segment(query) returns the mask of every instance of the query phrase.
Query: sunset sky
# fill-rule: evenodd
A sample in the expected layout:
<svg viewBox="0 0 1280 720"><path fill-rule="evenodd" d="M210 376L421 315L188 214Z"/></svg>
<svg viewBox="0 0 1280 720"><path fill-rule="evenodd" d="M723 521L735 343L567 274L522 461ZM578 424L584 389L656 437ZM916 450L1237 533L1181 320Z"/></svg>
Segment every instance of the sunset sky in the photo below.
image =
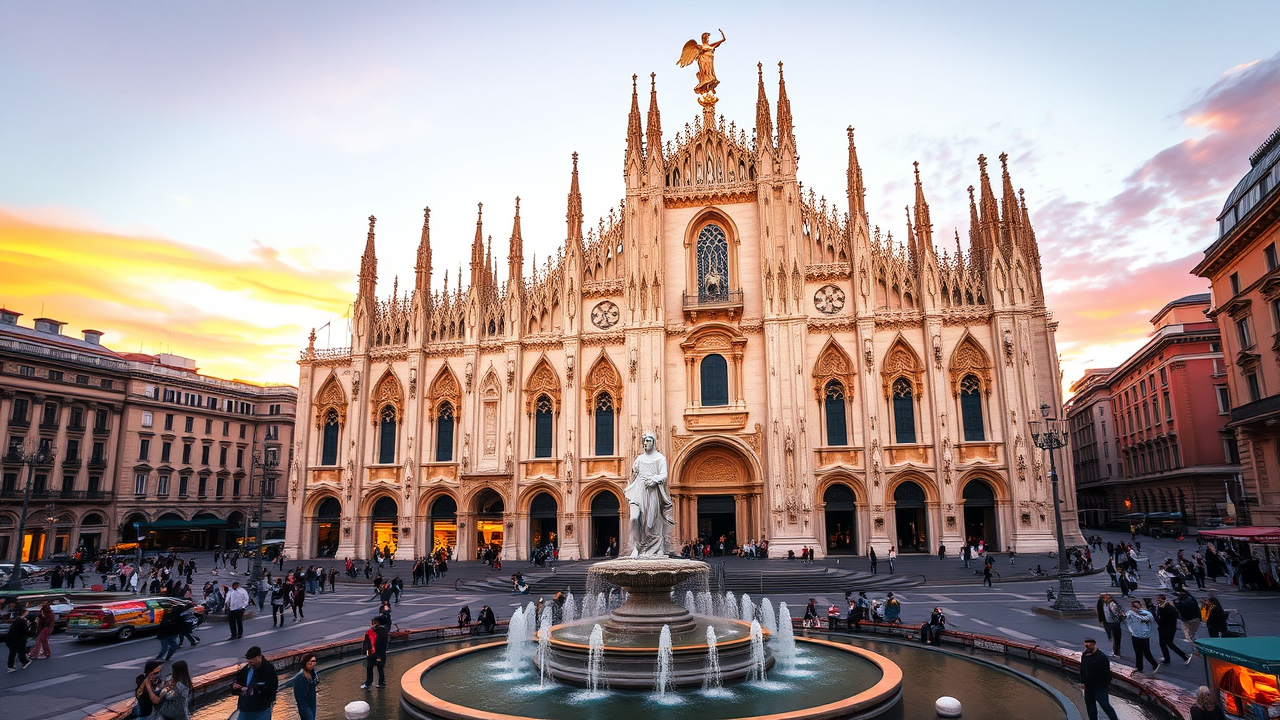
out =
<svg viewBox="0 0 1280 720"><path fill-rule="evenodd" d="M47 316L107 332L102 342L117 351L170 352L195 358L204 373L257 381L297 383L296 359L310 327L322 327L319 345L347 346L347 319L369 214L378 216L379 294L410 287L423 207L431 206L437 288L466 261L479 201L498 254L505 254L515 196L520 195L526 255L546 259L562 242L571 153L579 152L586 214L591 225L623 196L622 162L632 74L655 73L667 137L697 114L692 70L674 64L686 39L722 28L729 39L716 54L721 112L749 131L754 122L757 62L764 62L771 102L776 102L777 61L784 61L805 185L843 204L846 126L855 126L873 222L898 233L911 192L911 162L919 161L938 239L967 233L967 186L977 182L976 155L1009 152L1014 185L1024 188L1041 249L1067 385L1086 367L1115 365L1145 341L1151 315L1172 298L1208 289L1188 272L1214 237L1214 219L1254 150L1280 123L1280 41L1280 5L1273 3L803 3L435 3L237 2L23 3L0 0L0 305L32 317Z"/></svg>

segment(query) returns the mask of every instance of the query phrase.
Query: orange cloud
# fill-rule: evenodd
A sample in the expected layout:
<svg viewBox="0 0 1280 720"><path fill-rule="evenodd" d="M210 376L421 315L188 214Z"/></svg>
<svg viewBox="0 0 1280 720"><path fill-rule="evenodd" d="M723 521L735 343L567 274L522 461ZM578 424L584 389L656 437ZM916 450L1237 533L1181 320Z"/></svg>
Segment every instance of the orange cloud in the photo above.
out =
<svg viewBox="0 0 1280 720"><path fill-rule="evenodd" d="M205 374L263 382L297 383L296 352L305 344L308 327L319 319L343 316L354 293L352 274L312 268L286 261L276 249L258 245L247 258L234 258L165 238L138 237L38 222L0 211L0 303L29 316L41 313L68 322L72 328L94 328L105 332L104 344L118 351L171 352L196 359Z"/></svg>

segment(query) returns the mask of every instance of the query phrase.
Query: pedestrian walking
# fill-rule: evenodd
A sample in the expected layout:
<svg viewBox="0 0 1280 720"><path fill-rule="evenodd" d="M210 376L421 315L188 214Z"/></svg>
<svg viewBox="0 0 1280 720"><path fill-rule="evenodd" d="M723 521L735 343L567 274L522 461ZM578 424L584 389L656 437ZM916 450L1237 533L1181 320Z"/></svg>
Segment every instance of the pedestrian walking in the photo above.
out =
<svg viewBox="0 0 1280 720"><path fill-rule="evenodd" d="M243 634L243 618L245 611L251 602L248 594L238 581L233 583L231 591L227 595L226 602L227 612L231 635L229 639L233 640L241 638Z"/></svg>
<svg viewBox="0 0 1280 720"><path fill-rule="evenodd" d="M1168 664L1170 660L1170 651L1182 658L1185 665L1190 663L1191 657L1176 645L1175 638L1178 630L1179 614L1177 608L1165 595L1157 595L1157 602L1155 614L1159 647L1162 654L1161 664Z"/></svg>
<svg viewBox="0 0 1280 720"><path fill-rule="evenodd" d="M27 643L30 633L30 624L26 617L27 611L25 603L17 602L13 605L12 618L6 636L6 645L9 651L7 666L7 671L11 673L27 667L31 662L27 652ZM21 667L15 667L15 659L21 663Z"/></svg>
<svg viewBox="0 0 1280 720"><path fill-rule="evenodd" d="M985 587L992 588L992 568L990 563L984 563L983 574L983 583Z"/></svg>
<svg viewBox="0 0 1280 720"><path fill-rule="evenodd" d="M270 720L278 689L278 675L273 665L263 657L260 647L252 645L245 654L246 663L236 673L232 687L233 694L238 695L237 706L239 713L239 720Z"/></svg>
<svg viewBox="0 0 1280 720"><path fill-rule="evenodd" d="M1192 647L1192 657L1199 655L1195 643L1195 639L1202 621L1198 602L1186 589L1176 592L1173 602L1178 611L1183 637Z"/></svg>
<svg viewBox="0 0 1280 720"><path fill-rule="evenodd" d="M303 608L306 596L304 584L297 582L292 589L292 610L294 622L300 618L305 619Z"/></svg>
<svg viewBox="0 0 1280 720"><path fill-rule="evenodd" d="M896 548L893 546L891 546L888 552L888 558L889 574L893 574L896 560L897 556Z"/></svg>
<svg viewBox="0 0 1280 720"><path fill-rule="evenodd" d="M1098 620L1103 626L1107 637L1112 641L1112 657L1120 657L1124 613L1122 608L1109 593L1101 593L1097 605Z"/></svg>
<svg viewBox="0 0 1280 720"><path fill-rule="evenodd" d="M389 634L389 628L381 622L379 617L375 617L370 620L370 626L364 637L363 648L366 658L366 680L360 689L369 689L373 687L373 674L376 667L378 674L378 688L385 688L385 667Z"/></svg>
<svg viewBox="0 0 1280 720"><path fill-rule="evenodd" d="M1226 611L1216 597L1211 595L1204 602L1201 615L1211 638L1219 638L1227 636L1228 631Z"/></svg>
<svg viewBox="0 0 1280 720"><path fill-rule="evenodd" d="M316 720L317 716L318 659L314 653L308 653L303 657L302 668L292 680L293 693L300 720Z"/></svg>
<svg viewBox="0 0 1280 720"><path fill-rule="evenodd" d="M49 638L55 627L55 616L49 601L44 601L41 606L36 618L37 635L34 647L30 655L30 659L47 659L51 657L51 651L49 643Z"/></svg>
<svg viewBox="0 0 1280 720"><path fill-rule="evenodd" d="M285 596L286 592L282 579L277 579L276 583L272 588L270 594L272 609L273 627L284 626L284 616Z"/></svg>
<svg viewBox="0 0 1280 720"><path fill-rule="evenodd" d="M190 704L193 687L188 665L186 661L181 660L172 664L171 675L159 692L159 699L156 710L158 716L157 720L190 720Z"/></svg>
<svg viewBox="0 0 1280 720"><path fill-rule="evenodd" d="M877 574L877 556L873 546L869 548L868 555L870 566L870 571L872 575Z"/></svg>
<svg viewBox="0 0 1280 720"><path fill-rule="evenodd" d="M269 583L265 578L260 578L254 582L254 587L259 611L265 611L265 602L269 594Z"/></svg>
<svg viewBox="0 0 1280 720"><path fill-rule="evenodd" d="M174 608L167 608L162 611L161 619L157 631L157 635L160 645L160 649L155 659L167 662L178 648L180 637L182 633L182 621L179 613Z"/></svg>
<svg viewBox="0 0 1280 720"><path fill-rule="evenodd" d="M1154 620L1152 613L1146 609L1140 601L1134 600L1131 604L1131 608L1125 615L1125 621L1131 637L1131 643L1136 657L1136 673L1143 673L1144 667L1144 659L1150 662L1152 676L1159 671L1160 665L1151 652L1150 641Z"/></svg>
<svg viewBox="0 0 1280 720"><path fill-rule="evenodd" d="M182 623L182 627L178 642L178 647L181 648L184 642L190 642L192 648L196 646L202 641L194 635L194 630L200 625L200 620L192 606L184 609L180 616Z"/></svg>
<svg viewBox="0 0 1280 720"><path fill-rule="evenodd" d="M1105 653L1097 649L1095 639L1089 638L1084 640L1084 651L1081 657L1080 668L1080 678L1088 720L1098 720L1097 708L1100 707L1110 720L1118 720L1116 712L1109 702L1109 686L1111 679L1110 662Z"/></svg>

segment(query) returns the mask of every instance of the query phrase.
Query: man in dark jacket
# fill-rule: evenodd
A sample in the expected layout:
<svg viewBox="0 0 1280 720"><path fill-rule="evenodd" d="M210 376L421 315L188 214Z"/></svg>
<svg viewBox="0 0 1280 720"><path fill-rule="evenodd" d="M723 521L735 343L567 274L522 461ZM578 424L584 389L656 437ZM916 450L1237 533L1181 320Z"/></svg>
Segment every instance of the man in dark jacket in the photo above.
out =
<svg viewBox="0 0 1280 720"><path fill-rule="evenodd" d="M1080 676L1086 709L1089 720L1097 720L1097 707L1101 707L1110 720L1118 720L1117 715L1110 703L1108 687L1111 681L1110 663L1106 653L1097 650L1096 640L1089 638L1084 641L1084 651L1081 657Z"/></svg>
<svg viewBox="0 0 1280 720"><path fill-rule="evenodd" d="M373 687L373 673L375 667L379 675L377 688L385 688L385 667L389 635L388 627L382 623L380 617L373 617L370 622L370 627L364 636L363 648L366 659L366 680L360 689L368 689Z"/></svg>
<svg viewBox="0 0 1280 720"><path fill-rule="evenodd" d="M13 605L11 623L6 636L6 645L9 651L7 665L9 673L27 667L31 662L27 654L27 644L30 634L30 624L26 617L27 609L24 603L18 602ZM20 660L21 668L15 668L15 659Z"/></svg>
<svg viewBox="0 0 1280 720"><path fill-rule="evenodd" d="M155 659L168 662L178 647L180 639L185 630L185 625L182 620L180 611L173 607L166 607L162 612L161 620L158 627L157 634L160 644L160 649Z"/></svg>
<svg viewBox="0 0 1280 720"><path fill-rule="evenodd" d="M270 720L278 689L278 677L274 666L263 657L261 649L257 646L251 646L245 654L246 664L237 671L232 687L233 693L238 695L239 720Z"/></svg>
<svg viewBox="0 0 1280 720"><path fill-rule="evenodd" d="M494 632L497 622L496 615L488 605L484 605L480 611L477 619L485 633L490 634Z"/></svg>
<svg viewBox="0 0 1280 720"><path fill-rule="evenodd" d="M1157 596L1157 605L1155 613L1159 647L1162 653L1162 664L1167 664L1170 660L1169 656L1170 651L1182 658L1185 664L1189 664L1191 658L1180 648L1176 644L1175 639L1178 629L1179 613L1175 605L1163 593Z"/></svg>

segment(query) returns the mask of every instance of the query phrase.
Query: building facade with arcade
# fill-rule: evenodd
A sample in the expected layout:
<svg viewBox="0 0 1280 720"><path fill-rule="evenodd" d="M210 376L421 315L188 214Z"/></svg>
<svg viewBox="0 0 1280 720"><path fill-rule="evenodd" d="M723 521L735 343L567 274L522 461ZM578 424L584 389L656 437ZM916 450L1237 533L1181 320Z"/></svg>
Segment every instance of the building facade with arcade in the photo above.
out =
<svg viewBox="0 0 1280 720"><path fill-rule="evenodd" d="M932 552L982 538L989 546L1033 552L1056 546L1048 458L1032 444L1029 423L1062 403L1053 321L1045 305L1038 245L1022 193L1014 189L1004 154L994 183L981 156L970 198L968 247L938 248L919 167L902 234L885 233L869 219L852 127L847 132L847 202L836 204L801 188L791 108L780 67L774 107L761 72L754 129L716 118L714 93L700 96L701 111L683 130L665 134L653 79L645 114L635 84L625 132L625 195L618 210L585 229L576 156L568 180L566 241L552 257L527 275L518 198L512 215L505 272L485 239L494 220L479 207L467 281L433 288L431 210L425 211L411 291L379 296L374 217L369 220L348 347L301 351L297 431L289 482L286 553L312 557L334 546L339 557L367 558L376 544L408 557L451 546L459 559L474 559L481 545L500 545L503 558L526 558L535 545L555 544L562 558L602 557L613 543L627 552L625 486L644 431L652 431L669 463L675 542L769 540L772 555L814 546L818 553ZM1071 463L1058 459L1068 538L1077 534Z"/></svg>

